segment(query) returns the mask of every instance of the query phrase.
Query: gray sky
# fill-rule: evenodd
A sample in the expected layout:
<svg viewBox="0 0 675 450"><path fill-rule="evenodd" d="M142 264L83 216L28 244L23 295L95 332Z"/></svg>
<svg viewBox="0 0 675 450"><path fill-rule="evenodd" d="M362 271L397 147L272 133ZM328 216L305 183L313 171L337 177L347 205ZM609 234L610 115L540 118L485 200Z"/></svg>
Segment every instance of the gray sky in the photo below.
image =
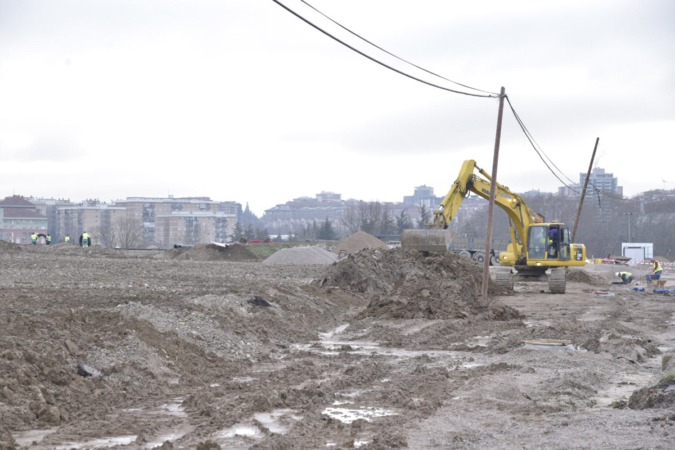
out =
<svg viewBox="0 0 675 450"><path fill-rule="evenodd" d="M490 172L499 100L455 94L413 80L385 68L344 47L268 0L0 0L0 193L108 201L133 196L202 196L248 203L255 214L294 198L331 190L347 197L372 201L398 201L424 183L443 196L456 177L463 160L473 159ZM504 86L514 108L542 150L564 174L575 182L588 167L596 137L601 138L595 164L616 175L628 196L650 189L675 189L672 135L675 125L675 3L668 0L471 1L306 0L334 20L399 57L449 79L493 93ZM498 180L516 191L555 191L560 184L529 144L507 105L505 109ZM346 33L299 0L279 0L313 22L375 58L412 75L452 89L472 92L401 62Z"/></svg>

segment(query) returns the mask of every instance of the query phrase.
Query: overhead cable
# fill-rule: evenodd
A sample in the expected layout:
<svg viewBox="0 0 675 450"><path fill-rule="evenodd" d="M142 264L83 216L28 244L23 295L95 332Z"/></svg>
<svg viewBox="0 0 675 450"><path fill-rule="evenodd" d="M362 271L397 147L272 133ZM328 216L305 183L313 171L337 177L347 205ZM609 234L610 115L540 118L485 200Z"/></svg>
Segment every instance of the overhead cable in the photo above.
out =
<svg viewBox="0 0 675 450"><path fill-rule="evenodd" d="M563 185L573 192L580 195L581 194L578 190L571 186L561 179L551 167L551 165L572 184L577 184L572 180L566 176L544 152L536 142L524 123L515 110L508 96L505 97L516 120L532 147L548 169ZM594 189L597 196L599 205L600 205L600 195L601 193L611 198L626 200L622 197L617 196L604 190L600 190L593 182L589 180L592 188Z"/></svg>
<svg viewBox="0 0 675 450"><path fill-rule="evenodd" d="M516 112L507 95L506 99L513 114L518 124L533 148L544 164L555 177L565 186L573 190L574 192L578 193L559 177L557 173L551 168L549 164L546 160L542 155L543 152L541 152L535 143L533 138Z"/></svg>
<svg viewBox="0 0 675 450"><path fill-rule="evenodd" d="M299 0L303 3L330 21L346 31L369 44L387 54L401 61L427 73L462 87L480 92L496 96L500 95L497 93L483 90L466 85L452 80L428 70L394 54L372 42L336 21L319 10L304 0Z"/></svg>
<svg viewBox="0 0 675 450"><path fill-rule="evenodd" d="M414 80L433 87L453 93L476 97L489 98L498 98L500 94L480 94L465 92L445 87L419 78L395 68L381 61L352 46L315 24L298 13L282 3L278 0L272 0L277 4L301 20L349 49L386 68Z"/></svg>

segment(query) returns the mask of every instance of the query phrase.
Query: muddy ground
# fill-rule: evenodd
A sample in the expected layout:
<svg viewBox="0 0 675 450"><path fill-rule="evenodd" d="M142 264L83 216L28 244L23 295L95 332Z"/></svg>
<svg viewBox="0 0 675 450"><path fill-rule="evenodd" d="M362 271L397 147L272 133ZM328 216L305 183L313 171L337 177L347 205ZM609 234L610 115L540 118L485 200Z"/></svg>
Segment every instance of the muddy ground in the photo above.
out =
<svg viewBox="0 0 675 450"><path fill-rule="evenodd" d="M265 265L243 252L129 252L67 246L18 246L0 242L0 448L63 449L118 448L210 449L361 448L375 449L640 448L673 448L675 433L675 297L612 284L615 266L592 265L570 272L566 295L550 295L544 283L516 284L514 293L491 286L489 303L479 299L481 267L453 255L427 258L400 250L364 250L330 265Z"/></svg>

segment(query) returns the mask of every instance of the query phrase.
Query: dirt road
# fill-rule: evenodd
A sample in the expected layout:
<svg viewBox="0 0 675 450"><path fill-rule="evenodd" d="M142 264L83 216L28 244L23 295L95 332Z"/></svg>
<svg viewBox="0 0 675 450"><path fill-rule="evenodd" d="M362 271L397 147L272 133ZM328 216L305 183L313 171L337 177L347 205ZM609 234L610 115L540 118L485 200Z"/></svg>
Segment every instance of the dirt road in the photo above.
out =
<svg viewBox="0 0 675 450"><path fill-rule="evenodd" d="M675 296L633 291L632 287L611 284L614 267L598 265L570 274L566 295L547 294L545 284L517 284L514 292L505 292L492 285L489 305L479 299L480 268L453 255L427 258L397 250L367 250L331 265L287 266L225 258L192 258L172 252L121 252L65 246L17 246L1 243L0 258L0 448L63 449L117 448L212 449L355 448L381 449L478 448L672 448L675 435Z"/></svg>

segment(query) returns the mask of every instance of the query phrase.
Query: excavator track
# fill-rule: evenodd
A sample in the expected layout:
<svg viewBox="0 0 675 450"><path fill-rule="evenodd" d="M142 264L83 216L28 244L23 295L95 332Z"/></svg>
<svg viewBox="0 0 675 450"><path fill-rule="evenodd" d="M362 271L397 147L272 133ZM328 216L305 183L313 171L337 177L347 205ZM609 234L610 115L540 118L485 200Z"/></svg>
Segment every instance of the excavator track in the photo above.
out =
<svg viewBox="0 0 675 450"><path fill-rule="evenodd" d="M549 289L551 293L556 294L564 294L566 290L566 277L567 273L566 268L562 267L551 269L548 282L549 282Z"/></svg>
<svg viewBox="0 0 675 450"><path fill-rule="evenodd" d="M506 289L513 290L513 273L509 270L499 270L495 272L495 276L494 280L497 285Z"/></svg>

